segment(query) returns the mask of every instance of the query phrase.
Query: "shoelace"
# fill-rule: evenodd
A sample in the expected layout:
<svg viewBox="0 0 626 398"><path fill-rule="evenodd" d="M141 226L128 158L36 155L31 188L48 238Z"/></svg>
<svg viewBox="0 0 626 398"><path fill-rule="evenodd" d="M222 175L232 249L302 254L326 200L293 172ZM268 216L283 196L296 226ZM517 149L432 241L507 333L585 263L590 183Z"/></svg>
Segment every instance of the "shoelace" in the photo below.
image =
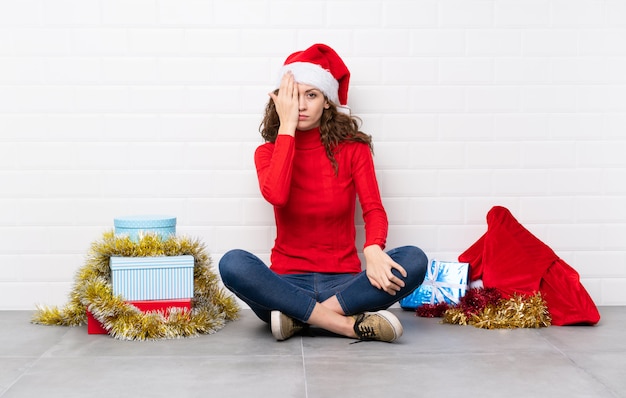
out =
<svg viewBox="0 0 626 398"><path fill-rule="evenodd" d="M376 333L373 327L369 326L365 326L359 325L357 334L362 338L369 338L376 337Z"/></svg>
<svg viewBox="0 0 626 398"><path fill-rule="evenodd" d="M371 339L376 337L376 333L375 329L371 326L363 325L363 320L365 319L365 315L363 314L356 319L354 329L355 332L359 338L359 339L364 340Z"/></svg>

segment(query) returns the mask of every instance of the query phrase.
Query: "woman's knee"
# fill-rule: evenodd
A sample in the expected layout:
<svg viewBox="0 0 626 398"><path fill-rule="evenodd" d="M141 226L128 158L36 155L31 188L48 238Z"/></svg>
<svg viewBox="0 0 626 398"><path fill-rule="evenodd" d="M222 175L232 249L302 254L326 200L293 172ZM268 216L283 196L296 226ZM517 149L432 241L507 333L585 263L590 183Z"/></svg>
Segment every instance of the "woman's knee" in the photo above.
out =
<svg viewBox="0 0 626 398"><path fill-rule="evenodd" d="M227 251L220 259L218 266L219 272L223 282L227 285L231 278L241 274L242 270L245 268L245 264L249 262L250 253L244 250L238 249Z"/></svg>
<svg viewBox="0 0 626 398"><path fill-rule="evenodd" d="M415 246L404 246L392 250L391 257L398 263L403 266L407 273L406 283L407 282L412 285L420 285L424 279L428 265L428 258L422 249Z"/></svg>

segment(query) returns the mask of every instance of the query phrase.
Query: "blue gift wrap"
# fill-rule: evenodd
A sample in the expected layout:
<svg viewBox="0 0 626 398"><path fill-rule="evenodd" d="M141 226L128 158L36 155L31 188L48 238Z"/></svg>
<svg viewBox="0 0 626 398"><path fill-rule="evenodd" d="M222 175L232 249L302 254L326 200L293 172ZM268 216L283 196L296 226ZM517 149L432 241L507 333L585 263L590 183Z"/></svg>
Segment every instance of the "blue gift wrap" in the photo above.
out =
<svg viewBox="0 0 626 398"><path fill-rule="evenodd" d="M122 295L125 300L135 301L154 300L181 299L193 298L194 292L194 257L190 255L180 256L142 257L110 257L109 263L112 273L112 287L114 295Z"/></svg>
<svg viewBox="0 0 626 398"><path fill-rule="evenodd" d="M468 280L469 263L449 262L432 259L428 268L423 283L414 291L408 296L404 298L400 301L400 306L405 309L415 309L424 304L436 304L444 302L449 304L454 305L459 303L460 298L464 296L468 288Z"/></svg>
<svg viewBox="0 0 626 398"><path fill-rule="evenodd" d="M148 233L153 233L158 235L164 239L176 234L176 217L153 215L138 215L134 216L129 216L114 218L115 235L128 235L131 239L135 241L139 240L140 235Z"/></svg>

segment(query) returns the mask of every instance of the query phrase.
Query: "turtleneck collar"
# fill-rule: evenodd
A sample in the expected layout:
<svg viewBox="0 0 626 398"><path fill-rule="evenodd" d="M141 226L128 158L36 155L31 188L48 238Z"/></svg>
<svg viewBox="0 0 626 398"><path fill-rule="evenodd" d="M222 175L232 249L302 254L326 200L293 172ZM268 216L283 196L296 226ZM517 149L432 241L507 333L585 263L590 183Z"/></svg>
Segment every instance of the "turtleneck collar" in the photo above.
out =
<svg viewBox="0 0 626 398"><path fill-rule="evenodd" d="M313 149L322 146L319 127L317 127L310 130L304 131L296 130L295 135L295 144L297 149Z"/></svg>

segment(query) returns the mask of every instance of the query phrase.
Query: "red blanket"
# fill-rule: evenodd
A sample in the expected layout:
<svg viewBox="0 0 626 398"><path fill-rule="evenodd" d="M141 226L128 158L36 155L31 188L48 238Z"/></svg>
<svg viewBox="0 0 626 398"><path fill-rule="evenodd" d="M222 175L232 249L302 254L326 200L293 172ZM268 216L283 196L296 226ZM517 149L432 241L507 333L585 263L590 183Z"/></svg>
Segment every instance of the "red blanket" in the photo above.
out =
<svg viewBox="0 0 626 398"><path fill-rule="evenodd" d="M509 297L514 294L532 295L539 291L544 299L551 316L553 325L595 324L600 320L600 315L593 301L581 283L577 272L555 254L555 252L524 228L512 215L508 209L496 205L487 214L488 230L480 239L459 256L459 261L470 263L469 281L482 279L484 287L496 287L504 296Z"/></svg>

